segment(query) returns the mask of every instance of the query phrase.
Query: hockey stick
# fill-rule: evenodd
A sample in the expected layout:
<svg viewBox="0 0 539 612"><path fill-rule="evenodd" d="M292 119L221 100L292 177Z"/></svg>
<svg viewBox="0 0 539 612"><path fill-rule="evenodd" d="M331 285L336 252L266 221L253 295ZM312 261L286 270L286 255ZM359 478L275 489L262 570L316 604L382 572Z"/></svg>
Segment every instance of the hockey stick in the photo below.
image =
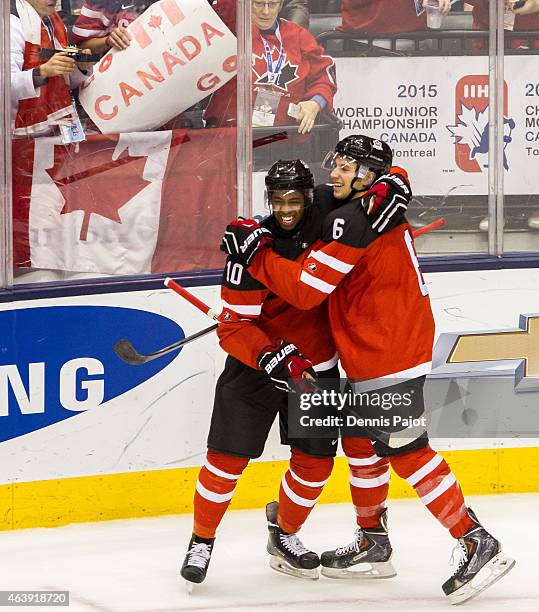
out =
<svg viewBox="0 0 539 612"><path fill-rule="evenodd" d="M114 350L118 357L130 365L140 365L179 349L189 343L217 329L218 323L211 326L177 342L149 354L145 354L138 352L130 341L126 339L122 339L115 343ZM214 311L195 296L172 279L167 277L164 282L165 285L177 293L211 318L217 320L218 316Z"/></svg>
<svg viewBox="0 0 539 612"><path fill-rule="evenodd" d="M414 239L432 231L433 231L442 227L445 225L445 218L442 217L431 223L427 225L412 232L413 237Z"/></svg>
<svg viewBox="0 0 539 612"><path fill-rule="evenodd" d="M115 343L114 350L118 357L130 365L141 365L179 349L191 342L199 338L204 336L213 331L219 326L215 324L177 342L151 353L147 354L138 352L130 341L126 339L122 339Z"/></svg>
<svg viewBox="0 0 539 612"><path fill-rule="evenodd" d="M167 277L164 281L165 286L172 290L188 301L194 306L208 316L214 320L218 320L218 314L194 295L171 278Z"/></svg>

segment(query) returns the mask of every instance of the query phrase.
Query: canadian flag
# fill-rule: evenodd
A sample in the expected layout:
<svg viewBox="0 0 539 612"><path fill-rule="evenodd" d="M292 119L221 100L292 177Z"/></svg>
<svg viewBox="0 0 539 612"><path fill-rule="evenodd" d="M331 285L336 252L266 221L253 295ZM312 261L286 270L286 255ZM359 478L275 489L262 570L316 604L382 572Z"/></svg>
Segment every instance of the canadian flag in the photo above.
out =
<svg viewBox="0 0 539 612"><path fill-rule="evenodd" d="M14 266L90 273L126 275L184 271L222 267L223 257L218 248L225 224L236 215L235 129L190 131L186 130L92 136L78 145L64 145L56 138L17 140L13 142Z"/></svg>

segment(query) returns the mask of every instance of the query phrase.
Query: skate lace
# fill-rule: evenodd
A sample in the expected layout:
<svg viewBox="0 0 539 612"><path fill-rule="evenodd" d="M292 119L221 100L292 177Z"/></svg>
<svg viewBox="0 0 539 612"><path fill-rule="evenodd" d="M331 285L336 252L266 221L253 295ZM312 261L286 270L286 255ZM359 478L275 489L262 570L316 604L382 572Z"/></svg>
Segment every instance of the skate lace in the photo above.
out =
<svg viewBox="0 0 539 612"><path fill-rule="evenodd" d="M211 549L210 545L205 543L193 543L193 544L188 554L189 557L188 564L194 566L204 569L210 559Z"/></svg>
<svg viewBox="0 0 539 612"><path fill-rule="evenodd" d="M468 560L468 552L463 540L459 539L457 544L454 548L451 555L450 561L450 565L453 569L453 576L458 573L461 568L465 565Z"/></svg>
<svg viewBox="0 0 539 612"><path fill-rule="evenodd" d="M354 540L348 544L342 547L336 548L335 554L338 556L347 554L351 552L359 552L359 549L362 536L360 530L356 530L356 535Z"/></svg>
<svg viewBox="0 0 539 612"><path fill-rule="evenodd" d="M280 540L282 544L288 551L297 556L300 556L306 553L310 552L302 543L296 535L280 534Z"/></svg>

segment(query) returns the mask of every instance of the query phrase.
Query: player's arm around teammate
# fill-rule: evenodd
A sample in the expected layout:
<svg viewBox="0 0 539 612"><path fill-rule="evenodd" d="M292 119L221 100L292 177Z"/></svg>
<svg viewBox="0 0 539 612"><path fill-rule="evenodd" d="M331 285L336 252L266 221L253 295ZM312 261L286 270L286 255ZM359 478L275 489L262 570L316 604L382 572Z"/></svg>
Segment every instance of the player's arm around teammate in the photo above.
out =
<svg viewBox="0 0 539 612"><path fill-rule="evenodd" d="M376 160L371 158L374 150L385 145L362 136L342 140L337 146L332 174L335 198L358 187L357 194L327 217L320 245L315 245L302 266L287 261L281 266L275 254L266 249L254 254L251 274L300 308L309 308L329 297L331 327L344 369L356 395L395 391L402 397L409 392L411 400L408 417L422 417L424 412L423 385L431 366L434 322L426 285L421 274L409 227L403 223L379 237L367 221L370 208L375 207L378 200L405 198L407 185L402 178L393 177L391 185L383 176L372 183ZM445 460L430 447L425 422L396 428L390 425L374 425L367 428L377 454L388 458L397 475L407 480L431 514L457 539L458 563L452 575L443 585L443 590L452 603L463 603L493 584L513 567L515 561L502 553L499 541L483 528L471 509L467 508L459 483ZM333 577L344 577L371 557L373 564L390 561L391 549L383 515L374 529L358 529L353 543L322 554L322 572ZM343 447L350 461L362 440L351 431L343 440ZM356 512L363 511L363 502L354 500ZM378 477L380 484L387 482L386 474ZM252 244L248 236L242 236L244 243ZM365 411L359 408L359 416L365 416Z"/></svg>
<svg viewBox="0 0 539 612"><path fill-rule="evenodd" d="M331 171L332 193L336 206L342 205L343 215L338 210L326 216L319 241L312 246L309 256L300 262L286 260L270 249L259 248L257 252L250 250L250 274L289 303L300 309L310 309L323 302L362 258L367 248L382 234L405 222L403 215L411 198L411 192L406 171L398 167L391 167L392 154L390 147L378 140L360 136L350 136L339 142L335 150L326 162ZM361 165L354 159L361 155L369 162ZM250 240L247 232L241 236L245 244ZM230 253L233 248L232 241L228 240L226 246ZM352 201L357 202L357 207L344 206ZM257 243L251 240L250 249Z"/></svg>

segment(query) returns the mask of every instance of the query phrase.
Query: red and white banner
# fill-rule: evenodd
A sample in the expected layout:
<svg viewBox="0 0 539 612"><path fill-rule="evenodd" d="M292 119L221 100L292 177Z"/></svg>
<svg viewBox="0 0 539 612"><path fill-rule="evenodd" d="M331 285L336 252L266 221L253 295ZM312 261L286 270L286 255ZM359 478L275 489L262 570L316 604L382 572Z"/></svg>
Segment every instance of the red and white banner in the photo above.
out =
<svg viewBox="0 0 539 612"><path fill-rule="evenodd" d="M152 5L127 27L133 39L128 49L118 51L112 48L96 66L92 75L81 88L80 101L88 114L103 134L152 130L162 125L221 87L236 74L237 40L205 0L161 0Z"/></svg>
<svg viewBox="0 0 539 612"><path fill-rule="evenodd" d="M414 193L424 195L485 195L488 191L489 114L488 106L489 96L488 56L338 58L336 62L340 87L335 98L335 111L343 123L341 137L354 133L363 133L377 137L389 144L394 152L394 162L406 168L411 177ZM539 158L539 81L531 77L539 67L539 55L509 55L505 57L504 84L504 193L510 195L536 194L539 189L539 174L536 169ZM380 84L360 91L351 86L359 67L364 81Z"/></svg>
<svg viewBox="0 0 539 612"><path fill-rule="evenodd" d="M106 136L93 136L79 145L62 145L57 138L22 139L13 141L13 197L14 263L16 268L33 268L104 274L137 274L187 271L222 267L224 259L218 248L223 230L229 220L236 216L236 134L234 128L224 129L123 134Z"/></svg>

